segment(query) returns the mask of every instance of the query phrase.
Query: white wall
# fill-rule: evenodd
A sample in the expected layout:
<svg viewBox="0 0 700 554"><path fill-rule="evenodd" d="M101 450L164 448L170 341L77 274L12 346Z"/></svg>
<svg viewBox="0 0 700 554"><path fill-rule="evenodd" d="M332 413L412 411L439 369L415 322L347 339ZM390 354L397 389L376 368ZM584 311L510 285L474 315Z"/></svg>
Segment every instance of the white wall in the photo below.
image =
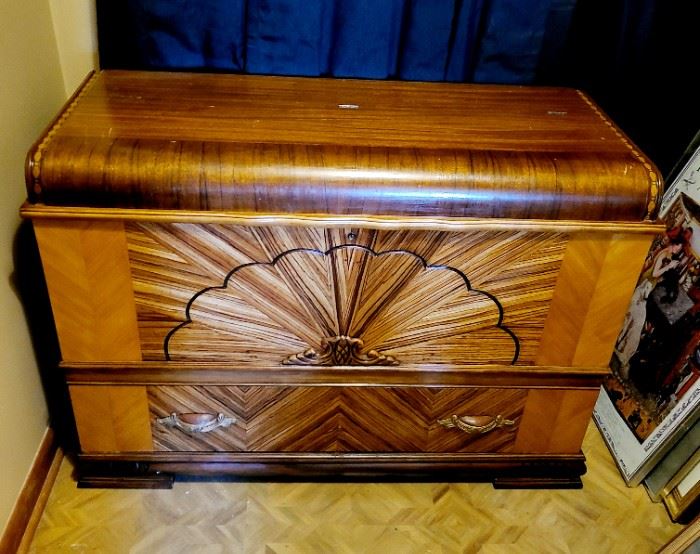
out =
<svg viewBox="0 0 700 554"><path fill-rule="evenodd" d="M94 26L83 29L69 28L63 19L75 17L76 13L62 7L80 9L83 16L91 1L76 2L61 0L61 13L56 16L61 32L70 33L71 37L60 37L65 50L59 56L49 0L0 0L0 147L0 529L4 528L47 427L48 413L22 308L12 285L12 275L14 270L13 244L20 220L18 210L26 196L24 184L24 158L30 146L64 103L66 96L66 88L71 87L86 63L86 55L73 63L74 49L82 50L85 41L94 36ZM83 26L87 18L75 19Z"/></svg>

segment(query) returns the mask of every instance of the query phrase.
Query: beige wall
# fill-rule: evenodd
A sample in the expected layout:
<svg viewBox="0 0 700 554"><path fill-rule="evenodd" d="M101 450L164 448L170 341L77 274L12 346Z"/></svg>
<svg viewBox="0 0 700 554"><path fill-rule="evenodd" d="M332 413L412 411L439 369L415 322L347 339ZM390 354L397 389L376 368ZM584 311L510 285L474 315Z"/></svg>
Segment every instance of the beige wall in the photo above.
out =
<svg viewBox="0 0 700 554"><path fill-rule="evenodd" d="M59 59L49 0L0 0L0 138L0 475L0 529L4 528L47 427L48 417L46 405L22 308L11 283L13 271L13 244L19 223L18 209L25 197L23 164L26 151L66 99L66 86L73 86L76 66L82 69L86 61L72 63L72 47L66 46ZM55 18L65 33L82 34L83 38L75 37L61 39L62 45L83 44L93 33L92 28L67 30L62 18L74 15L68 9ZM59 0L72 7L86 9L90 1L86 0L79 6L67 0Z"/></svg>
<svg viewBox="0 0 700 554"><path fill-rule="evenodd" d="M97 49L95 4L94 0L49 0L61 68L66 95L70 96L93 68L97 66Z"/></svg>

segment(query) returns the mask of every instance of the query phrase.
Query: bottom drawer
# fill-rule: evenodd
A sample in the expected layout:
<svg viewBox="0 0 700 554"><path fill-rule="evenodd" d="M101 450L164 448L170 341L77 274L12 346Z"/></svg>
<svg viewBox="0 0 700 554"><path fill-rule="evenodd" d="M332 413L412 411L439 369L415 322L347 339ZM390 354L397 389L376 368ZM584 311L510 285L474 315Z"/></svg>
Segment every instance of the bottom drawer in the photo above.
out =
<svg viewBox="0 0 700 554"><path fill-rule="evenodd" d="M526 390L445 388L308 386L304 387L251 386L171 386L148 388L154 450L174 451L329 452L434 452L503 451L512 446L527 394ZM188 433L188 425L170 425L182 413L221 414L236 420L228 426L206 432ZM466 430L470 420L475 431L470 433L453 426L452 415L468 419L459 419L455 422ZM174 412L173 419L163 419Z"/></svg>
<svg viewBox="0 0 700 554"><path fill-rule="evenodd" d="M70 389L82 451L87 453L108 452L220 452L341 453L578 453L598 390L461 387L381 386L283 386L261 385L240 386L220 385L203 386L149 385L72 385Z"/></svg>

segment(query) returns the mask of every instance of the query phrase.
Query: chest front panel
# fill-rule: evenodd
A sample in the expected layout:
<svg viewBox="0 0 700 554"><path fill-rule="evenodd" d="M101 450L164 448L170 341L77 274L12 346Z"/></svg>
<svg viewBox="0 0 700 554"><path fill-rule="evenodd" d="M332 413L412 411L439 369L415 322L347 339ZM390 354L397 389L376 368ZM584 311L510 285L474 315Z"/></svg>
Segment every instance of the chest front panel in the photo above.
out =
<svg viewBox="0 0 700 554"><path fill-rule="evenodd" d="M142 351L146 360L196 361L202 359L240 364L331 365L397 365L423 363L462 364L533 364L568 240L566 234L507 231L478 231L463 233L436 231L383 231L351 228L247 227L220 225L131 223L127 227L127 239Z"/></svg>

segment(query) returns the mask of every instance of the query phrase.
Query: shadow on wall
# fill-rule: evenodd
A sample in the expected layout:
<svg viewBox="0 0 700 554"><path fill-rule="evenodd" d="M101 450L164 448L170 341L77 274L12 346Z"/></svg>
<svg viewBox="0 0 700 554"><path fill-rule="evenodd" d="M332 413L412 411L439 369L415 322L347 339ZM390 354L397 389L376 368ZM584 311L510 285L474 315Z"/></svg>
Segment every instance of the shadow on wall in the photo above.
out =
<svg viewBox="0 0 700 554"><path fill-rule="evenodd" d="M31 223L24 220L18 228L13 245L14 270L10 277L10 285L22 304L30 334L49 412L50 424L56 434L58 444L66 450L77 451L77 433L71 416L72 412L69 399L67 386L58 365L60 358L60 350L37 244Z"/></svg>

